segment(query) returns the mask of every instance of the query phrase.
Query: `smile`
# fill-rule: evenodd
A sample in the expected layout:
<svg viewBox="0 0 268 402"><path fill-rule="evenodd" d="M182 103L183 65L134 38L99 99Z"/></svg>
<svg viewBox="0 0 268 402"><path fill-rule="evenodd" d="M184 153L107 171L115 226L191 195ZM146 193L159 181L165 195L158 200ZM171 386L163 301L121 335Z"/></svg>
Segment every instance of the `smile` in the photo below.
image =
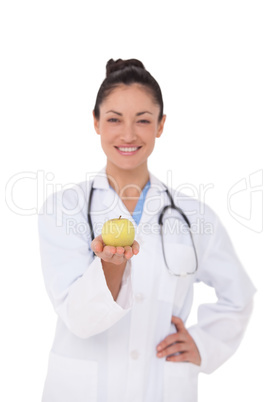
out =
<svg viewBox="0 0 268 402"><path fill-rule="evenodd" d="M118 151L120 154L125 155L132 155L136 153L141 147L140 146L138 147L115 147Z"/></svg>

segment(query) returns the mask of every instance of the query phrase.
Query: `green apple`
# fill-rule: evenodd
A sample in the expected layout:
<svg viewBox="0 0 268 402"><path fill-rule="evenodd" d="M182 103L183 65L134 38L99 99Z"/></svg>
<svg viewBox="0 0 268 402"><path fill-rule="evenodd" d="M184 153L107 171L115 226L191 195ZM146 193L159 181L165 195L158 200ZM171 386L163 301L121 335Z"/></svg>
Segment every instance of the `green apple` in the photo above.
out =
<svg viewBox="0 0 268 402"><path fill-rule="evenodd" d="M114 246L116 247L121 246L123 247L128 246L132 246L135 236L135 230L134 226L131 221L127 219L120 216L118 219L112 219L105 222L102 228L102 238L105 245Z"/></svg>

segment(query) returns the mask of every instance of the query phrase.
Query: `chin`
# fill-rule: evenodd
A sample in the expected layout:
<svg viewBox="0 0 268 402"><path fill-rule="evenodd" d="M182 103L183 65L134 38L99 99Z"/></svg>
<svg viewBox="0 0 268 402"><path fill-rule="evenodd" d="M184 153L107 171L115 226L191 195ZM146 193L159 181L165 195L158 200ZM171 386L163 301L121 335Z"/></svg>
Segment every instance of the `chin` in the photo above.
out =
<svg viewBox="0 0 268 402"><path fill-rule="evenodd" d="M130 171L134 170L138 168L142 165L147 164L147 161L143 161L139 163L131 163L131 161L127 162L127 160L125 163L121 163L119 164L117 160L116 163L111 162L119 169L122 170Z"/></svg>

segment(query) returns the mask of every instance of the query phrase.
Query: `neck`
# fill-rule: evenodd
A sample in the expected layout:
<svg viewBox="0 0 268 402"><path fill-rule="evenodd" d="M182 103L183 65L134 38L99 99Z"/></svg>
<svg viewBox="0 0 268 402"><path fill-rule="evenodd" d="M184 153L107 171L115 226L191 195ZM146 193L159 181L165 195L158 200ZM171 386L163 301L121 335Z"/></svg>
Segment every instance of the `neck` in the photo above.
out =
<svg viewBox="0 0 268 402"><path fill-rule="evenodd" d="M108 179L109 183L116 192L122 197L139 197L142 190L145 186L149 179L149 171L146 163L141 165L134 169L122 169L119 167L108 162L107 160L106 172Z"/></svg>

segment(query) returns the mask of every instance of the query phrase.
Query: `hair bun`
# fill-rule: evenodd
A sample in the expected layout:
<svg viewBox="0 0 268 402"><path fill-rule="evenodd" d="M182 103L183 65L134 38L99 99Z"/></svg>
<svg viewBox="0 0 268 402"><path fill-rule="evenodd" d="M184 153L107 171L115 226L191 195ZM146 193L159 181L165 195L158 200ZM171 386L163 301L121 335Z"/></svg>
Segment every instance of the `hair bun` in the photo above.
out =
<svg viewBox="0 0 268 402"><path fill-rule="evenodd" d="M112 59L111 59L107 62L106 67L106 77L107 77L112 73L119 70L122 70L128 67L136 67L141 68L145 70L145 68L142 62L136 59L131 59L125 60L119 59L115 61Z"/></svg>

